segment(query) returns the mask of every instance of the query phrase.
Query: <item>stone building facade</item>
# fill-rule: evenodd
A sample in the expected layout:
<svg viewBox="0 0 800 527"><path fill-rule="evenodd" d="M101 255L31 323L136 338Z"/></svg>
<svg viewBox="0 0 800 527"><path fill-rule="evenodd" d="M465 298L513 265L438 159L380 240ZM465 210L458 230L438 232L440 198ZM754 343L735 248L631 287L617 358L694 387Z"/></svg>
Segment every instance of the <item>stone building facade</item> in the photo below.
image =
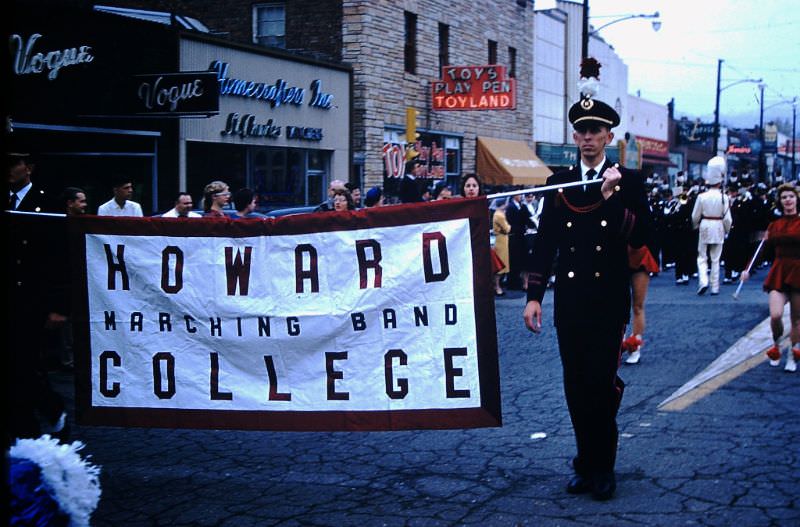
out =
<svg viewBox="0 0 800 527"><path fill-rule="evenodd" d="M476 171L476 145L478 137L523 141L530 145L533 138L533 3L525 0L498 0L480 3L463 0L297 0L255 3L251 0L231 0L221 3L211 0L108 0L106 5L167 11L195 17L206 24L213 33L238 41L252 43L254 31L254 7L262 5L283 7L285 16L285 50L348 64L353 68L352 133L353 171L349 174L331 174L332 178L349 179L367 186L384 184L388 169L385 151L395 143L405 147L406 108L416 109L421 149L441 165L429 174L433 180L446 179L453 186L461 174ZM442 34L447 36L446 63L456 66L484 66L489 64L490 47L494 46L497 62L516 78L516 105L514 109L439 111L432 110L432 83L441 79L440 55ZM407 23L409 16L415 21L416 36L414 46L416 67L413 73L406 71L404 58L408 52Z"/></svg>
<svg viewBox="0 0 800 527"><path fill-rule="evenodd" d="M380 155L389 131L397 128L403 129L406 117L405 109L411 107L419 110L418 131L460 139L460 173L476 171L475 146L477 136L530 141L532 137L532 10L513 1L482 3L462 1L407 1L344 2L343 46L342 59L354 67L354 152L364 152L364 173L367 184L380 182L384 172L384 161ZM488 41L497 42L497 63L510 67L510 48L516 49L516 110L432 111L431 82L441 78L439 59L439 24L446 24L449 29L449 65L488 65ZM407 11L417 16L417 66L415 75L404 70L404 15Z"/></svg>

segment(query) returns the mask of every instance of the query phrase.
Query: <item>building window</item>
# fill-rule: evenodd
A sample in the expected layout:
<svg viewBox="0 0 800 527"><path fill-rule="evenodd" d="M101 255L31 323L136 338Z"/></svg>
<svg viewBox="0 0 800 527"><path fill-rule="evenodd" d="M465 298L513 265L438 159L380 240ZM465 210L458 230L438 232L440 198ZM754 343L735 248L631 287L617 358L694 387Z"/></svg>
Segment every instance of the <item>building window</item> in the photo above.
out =
<svg viewBox="0 0 800 527"><path fill-rule="evenodd" d="M416 42L417 38L417 15L407 11L405 13L404 11L405 19L404 52L404 58L405 72L412 74L416 74L416 65L417 46Z"/></svg>
<svg viewBox="0 0 800 527"><path fill-rule="evenodd" d="M517 50L513 47L508 47L508 58L509 62L508 67L508 74L510 78L516 78L516 72Z"/></svg>
<svg viewBox="0 0 800 527"><path fill-rule="evenodd" d="M267 4L257 4L253 6L253 41L261 45L281 48L285 48L285 27L286 23L284 3L271 3Z"/></svg>
<svg viewBox="0 0 800 527"><path fill-rule="evenodd" d="M492 65L497 64L497 42L489 39L488 44L488 64Z"/></svg>
<svg viewBox="0 0 800 527"><path fill-rule="evenodd" d="M439 66L440 70L449 64L449 27L447 24L439 23Z"/></svg>

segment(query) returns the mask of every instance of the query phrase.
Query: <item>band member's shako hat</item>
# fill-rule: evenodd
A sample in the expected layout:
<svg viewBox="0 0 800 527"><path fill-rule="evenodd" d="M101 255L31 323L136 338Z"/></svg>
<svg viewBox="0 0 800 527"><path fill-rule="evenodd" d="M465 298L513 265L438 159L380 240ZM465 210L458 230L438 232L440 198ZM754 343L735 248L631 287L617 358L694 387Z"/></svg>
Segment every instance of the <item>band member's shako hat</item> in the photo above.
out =
<svg viewBox="0 0 800 527"><path fill-rule="evenodd" d="M575 127L591 125L601 125L610 129L619 125L620 118L617 112L609 105L594 98L597 94L599 89L599 72L601 65L596 59L589 57L582 60L578 85L581 95L580 100L569 109L568 116L570 123Z"/></svg>

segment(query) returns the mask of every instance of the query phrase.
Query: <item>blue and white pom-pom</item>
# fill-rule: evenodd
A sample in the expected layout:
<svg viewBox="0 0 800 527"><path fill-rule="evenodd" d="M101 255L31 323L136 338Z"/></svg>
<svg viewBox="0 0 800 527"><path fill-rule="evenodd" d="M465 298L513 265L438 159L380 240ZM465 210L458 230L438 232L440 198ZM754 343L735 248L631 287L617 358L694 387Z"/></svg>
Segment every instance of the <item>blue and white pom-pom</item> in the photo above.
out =
<svg viewBox="0 0 800 527"><path fill-rule="evenodd" d="M11 497L10 526L18 525L88 527L90 518L100 499L99 468L82 459L78 453L85 445L77 441L70 444L62 444L47 434L37 439L19 439L9 452L9 486Z"/></svg>
<svg viewBox="0 0 800 527"><path fill-rule="evenodd" d="M578 87L579 91L583 97L592 98L597 96L599 92L600 84L599 79L591 77L593 78L583 78L579 79L578 83Z"/></svg>

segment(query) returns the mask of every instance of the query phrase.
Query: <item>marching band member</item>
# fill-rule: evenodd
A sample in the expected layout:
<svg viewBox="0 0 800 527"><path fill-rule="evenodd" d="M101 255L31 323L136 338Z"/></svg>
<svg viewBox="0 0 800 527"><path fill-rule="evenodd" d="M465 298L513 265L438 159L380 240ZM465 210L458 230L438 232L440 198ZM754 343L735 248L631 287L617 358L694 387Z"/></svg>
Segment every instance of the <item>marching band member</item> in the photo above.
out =
<svg viewBox="0 0 800 527"><path fill-rule="evenodd" d="M711 295L719 295L720 277L720 261L724 240L732 225L732 221L729 198L721 192L721 185L726 173L726 167L725 160L720 156L716 156L708 161L705 180L710 189L699 195L692 212L692 221L695 228L699 228L699 236L697 261L699 286L696 294L703 295L709 289L708 261L710 256L710 277Z"/></svg>
<svg viewBox="0 0 800 527"><path fill-rule="evenodd" d="M651 220L643 178L639 173L618 166L607 159L605 149L613 140L612 128L619 124L619 115L611 106L593 98L600 66L595 59L586 59L581 66L581 99L570 108L568 115L574 129L573 136L581 154L578 165L549 176L548 185L597 179L603 182L547 191L544 195L536 249L531 257L527 301L523 315L526 326L535 333L541 332L542 302L553 264L556 259L556 279L554 289L554 319L563 369L565 393L577 443L577 455L573 460L574 476L566 487L568 494L591 493L595 500L610 500L616 488L614 469L618 437L616 418L625 385L617 375L624 331L630 316L630 291L627 246L641 247L650 234Z"/></svg>
<svg viewBox="0 0 800 527"><path fill-rule="evenodd" d="M692 227L691 214L696 198L695 194L686 186L682 192L668 203L665 212L667 227L669 231L674 254L675 266L675 285L688 285L690 277L694 272L696 265L696 234Z"/></svg>
<svg viewBox="0 0 800 527"><path fill-rule="evenodd" d="M630 283L631 283L633 316L631 335L623 341L623 349L630 354L625 360L625 364L639 364L642 346L644 342L643 337L645 326L645 302L650 279L650 273L659 273L659 266L646 244L638 248L628 247L629 264L631 272Z"/></svg>
<svg viewBox="0 0 800 527"><path fill-rule="evenodd" d="M787 352L785 371L794 372L800 359L800 218L798 214L798 201L800 194L792 184L783 184L777 189L777 206L783 215L771 222L767 229L765 249L774 254L774 261L762 287L769 295L769 307L771 327L774 344L767 352L771 366L779 366L781 355L779 342L784 330L782 319L785 304L789 302L791 327L790 332L791 350ZM742 281L749 280L750 273L745 270L742 274Z"/></svg>

